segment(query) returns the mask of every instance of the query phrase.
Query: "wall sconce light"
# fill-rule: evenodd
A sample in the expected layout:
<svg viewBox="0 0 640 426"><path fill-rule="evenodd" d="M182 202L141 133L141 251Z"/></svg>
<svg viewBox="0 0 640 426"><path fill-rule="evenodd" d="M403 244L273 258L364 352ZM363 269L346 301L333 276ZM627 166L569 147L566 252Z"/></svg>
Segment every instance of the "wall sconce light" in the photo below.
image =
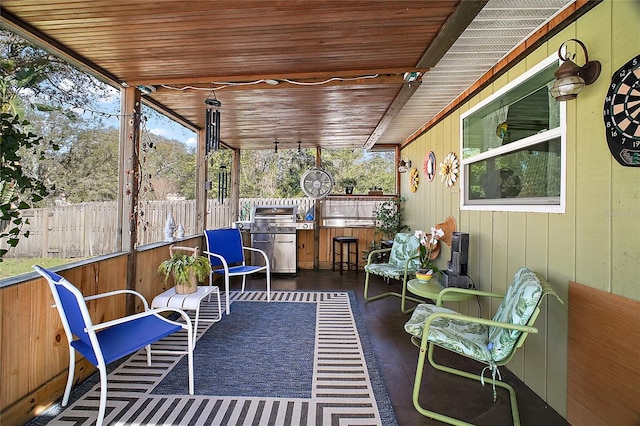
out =
<svg viewBox="0 0 640 426"><path fill-rule="evenodd" d="M215 93L213 98L208 97L204 102L207 106L205 120L206 118L205 128L206 132L205 137L205 148L207 155L212 151L217 151L220 147L220 112L221 102L215 98Z"/></svg>
<svg viewBox="0 0 640 426"><path fill-rule="evenodd" d="M404 159L401 159L399 163L398 170L399 173L405 173L411 168L411 164L412 164L410 160L405 161Z"/></svg>
<svg viewBox="0 0 640 426"><path fill-rule="evenodd" d="M559 58L564 61L555 73L556 79L550 92L557 101L565 101L575 99L585 85L589 85L596 81L600 74L601 70L601 65L599 61L589 61L588 54L586 47L579 39L569 39L561 45L558 51ZM585 58L585 64L580 67L572 61L576 55L571 55L568 51L564 57L562 51L563 46L569 41L573 41L582 47Z"/></svg>

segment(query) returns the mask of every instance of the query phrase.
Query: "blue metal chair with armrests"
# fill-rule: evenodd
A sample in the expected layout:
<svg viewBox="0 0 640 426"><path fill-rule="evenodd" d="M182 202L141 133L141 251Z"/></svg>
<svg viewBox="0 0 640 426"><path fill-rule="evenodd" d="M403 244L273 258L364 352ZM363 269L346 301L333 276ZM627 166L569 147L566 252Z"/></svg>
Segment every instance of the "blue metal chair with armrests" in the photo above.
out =
<svg viewBox="0 0 640 426"><path fill-rule="evenodd" d="M246 276L264 271L266 274L266 283L267 301L270 301L270 288L271 274L269 258L263 250L243 246L241 234L239 229L230 228L206 230L205 234L207 249L203 254L208 255L211 262L210 285L213 285L213 274L224 275L226 296L226 314L230 314L229 278L235 276L242 276L242 293L245 290ZM245 250L251 251L255 255L261 256L265 265L246 265L244 253Z"/></svg>
<svg viewBox="0 0 640 426"><path fill-rule="evenodd" d="M67 382L61 406L67 406L73 382L75 367L75 352L77 351L100 370L100 401L96 425L100 426L104 422L107 398L107 365L141 349L146 348L148 365L151 365L151 344L182 329L187 332L187 340L184 353L188 354L189 384L189 394L194 395L193 354L193 338L191 322L186 312L173 308L149 309L146 299L139 293L132 290L118 290L86 297L70 282L58 274L35 264L34 268L48 282L69 343L69 369ZM145 311L94 325L85 302L87 301L121 294L131 294L141 298ZM179 313L185 321L185 324L169 320L158 314L171 311ZM154 350L155 353L169 353L169 351Z"/></svg>

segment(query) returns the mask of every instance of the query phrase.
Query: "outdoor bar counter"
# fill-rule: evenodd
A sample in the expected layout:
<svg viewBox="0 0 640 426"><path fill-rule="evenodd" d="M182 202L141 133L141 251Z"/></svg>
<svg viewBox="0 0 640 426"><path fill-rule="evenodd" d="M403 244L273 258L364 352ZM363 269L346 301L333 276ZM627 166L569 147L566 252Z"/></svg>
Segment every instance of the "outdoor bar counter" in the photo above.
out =
<svg viewBox="0 0 640 426"><path fill-rule="evenodd" d="M358 266L361 271L366 261L362 259L362 252L367 249L372 241L381 239L381 235L376 235L375 228L374 212L378 205L396 197L381 195L332 195L318 201L317 217L314 222L318 226L312 230L298 230L298 268L303 269L313 269L315 261L320 269L332 269L332 242L334 237L341 236L357 237L360 252ZM314 241L317 235L317 243Z"/></svg>

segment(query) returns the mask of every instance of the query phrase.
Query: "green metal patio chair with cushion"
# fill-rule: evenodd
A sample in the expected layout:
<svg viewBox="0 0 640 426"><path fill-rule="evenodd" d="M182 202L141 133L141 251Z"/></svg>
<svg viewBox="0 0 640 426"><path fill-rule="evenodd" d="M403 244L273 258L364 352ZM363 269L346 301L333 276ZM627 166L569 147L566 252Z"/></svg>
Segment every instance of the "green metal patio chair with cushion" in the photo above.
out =
<svg viewBox="0 0 640 426"><path fill-rule="evenodd" d="M405 306L406 299L419 303L425 302L423 300L411 297L406 295L407 280L414 276L419 266L419 240L414 234L402 233L397 233L394 238L392 247L371 251L368 257L368 261L364 268L365 274L364 297L366 301L372 301L391 296L401 297L401 309L403 313L409 313L414 308L406 309ZM402 281L402 289L401 293L395 292L388 292L372 296L368 295L369 280L371 274L384 277L388 282L389 278ZM384 263L373 263L379 254L390 252L388 262Z"/></svg>
<svg viewBox="0 0 640 426"><path fill-rule="evenodd" d="M411 340L420 349L413 392L413 404L421 414L449 424L464 425L469 423L423 408L420 404L419 396L426 354L430 363L435 369L480 381L484 386L484 372L489 369L492 377L494 401L496 400L496 385L509 391L514 426L520 424L515 391L512 386L496 378L501 378L497 368L509 362L518 348L522 346L528 334L539 332L533 325L540 311L540 304L545 296L549 294L554 296L562 303L561 299L540 275L522 266L517 272L505 295L469 289L447 288L442 291L435 305L421 304L417 306L411 318L405 325L405 331L412 335ZM448 292L460 292L479 296L503 298L492 320L464 315L449 309L442 307L442 296ZM434 345L473 359L486 365L480 374L474 374L436 363L433 359Z"/></svg>

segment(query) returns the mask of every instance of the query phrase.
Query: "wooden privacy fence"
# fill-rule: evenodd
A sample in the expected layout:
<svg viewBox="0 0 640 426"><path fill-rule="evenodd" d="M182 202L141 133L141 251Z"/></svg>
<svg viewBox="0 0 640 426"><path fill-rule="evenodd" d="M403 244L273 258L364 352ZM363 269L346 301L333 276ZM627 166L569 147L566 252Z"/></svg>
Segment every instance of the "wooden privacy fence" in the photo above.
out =
<svg viewBox="0 0 640 426"><path fill-rule="evenodd" d="M92 202L63 206L24 210L21 215L30 222L24 225L23 231L29 231L29 238L21 237L18 246L10 249L5 258L18 257L32 258L39 257L73 258L90 257L117 252L116 239L118 234L117 225L117 202ZM164 241L164 229L170 211L173 215L176 226L183 225L186 236L196 234L195 221L196 223L195 200L182 200L178 201L144 201L139 205L138 246ZM250 215L254 205L297 205L299 214L303 215L314 203L314 199L300 198L283 199L263 198L241 198L239 204L240 220L250 220ZM231 218L229 200L220 203L216 200L207 200L207 229L216 229L230 226L235 219Z"/></svg>
<svg viewBox="0 0 640 426"><path fill-rule="evenodd" d="M70 258L95 256L116 251L116 202L103 202L101 203L85 203L73 205L23 210L22 217L28 219L29 223L24 225L23 230L29 232L29 238L22 237L17 247L11 248L5 257L57 257Z"/></svg>

